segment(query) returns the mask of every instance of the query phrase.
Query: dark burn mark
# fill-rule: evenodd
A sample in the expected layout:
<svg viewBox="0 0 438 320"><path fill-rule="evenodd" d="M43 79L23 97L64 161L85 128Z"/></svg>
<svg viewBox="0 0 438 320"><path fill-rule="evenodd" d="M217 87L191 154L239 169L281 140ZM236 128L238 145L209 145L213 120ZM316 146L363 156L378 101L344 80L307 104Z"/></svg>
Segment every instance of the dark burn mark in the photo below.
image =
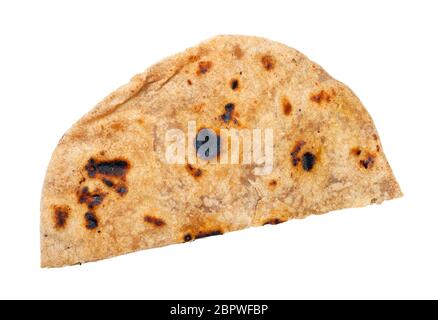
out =
<svg viewBox="0 0 438 320"><path fill-rule="evenodd" d="M127 161L121 160L105 161L99 162L92 158L88 162L85 168L87 170L89 177L94 178L98 174L106 176L120 177L124 177L129 169L129 165Z"/></svg>
<svg viewBox="0 0 438 320"><path fill-rule="evenodd" d="M89 208L94 208L96 206L101 204L103 200L103 196L101 195L94 195L93 194L92 199L91 203L87 206L89 206Z"/></svg>
<svg viewBox="0 0 438 320"><path fill-rule="evenodd" d="M99 179L108 187L113 189L122 196L128 192L128 189L126 185L126 176L130 166L129 162L121 159L98 161L91 157L85 167L89 177ZM102 202L104 194L100 192L100 196L94 196L94 201L89 200L90 195L87 195L88 189L83 191L80 198L81 203L87 202L89 208L91 209Z"/></svg>
<svg viewBox="0 0 438 320"><path fill-rule="evenodd" d="M231 114L227 112L222 115L221 116L222 120L226 123L228 123L232 118Z"/></svg>
<svg viewBox="0 0 438 320"><path fill-rule="evenodd" d="M371 167L374 165L375 159L374 155L368 154L365 160L360 160L360 164L366 169L372 168Z"/></svg>
<svg viewBox="0 0 438 320"><path fill-rule="evenodd" d="M310 152L305 152L302 158L302 168L306 171L311 171L314 166L316 159L315 155Z"/></svg>
<svg viewBox="0 0 438 320"><path fill-rule="evenodd" d="M220 154L220 150L221 144L220 136L210 129L203 128L199 131L194 142L197 155L201 158L205 160L210 160L216 157ZM212 139L216 138L216 146L212 146L209 144L209 148L203 148L203 150L200 150L202 146L210 141L210 136Z"/></svg>
<svg viewBox="0 0 438 320"><path fill-rule="evenodd" d="M82 188L79 194L79 203L83 203L87 204L88 208L92 209L101 204L106 194L100 191L99 189L93 192L90 192L88 187L83 187L85 188Z"/></svg>
<svg viewBox="0 0 438 320"><path fill-rule="evenodd" d="M191 234L186 234L184 237L184 242L188 242L192 240L193 239Z"/></svg>
<svg viewBox="0 0 438 320"><path fill-rule="evenodd" d="M272 180L269 182L269 186L274 187L278 186L277 185L277 181L276 180Z"/></svg>
<svg viewBox="0 0 438 320"><path fill-rule="evenodd" d="M187 81L187 84L191 86L192 84L192 82L189 78Z"/></svg>
<svg viewBox="0 0 438 320"><path fill-rule="evenodd" d="M268 71L274 69L275 65L275 59L270 55L264 55L261 60L263 67Z"/></svg>
<svg viewBox="0 0 438 320"><path fill-rule="evenodd" d="M238 89L239 85L239 81L236 79L232 79L230 82L230 86L232 90L234 90Z"/></svg>
<svg viewBox="0 0 438 320"><path fill-rule="evenodd" d="M235 107L236 106L232 103L227 103L224 108L225 108L225 112L221 117L224 122L227 123L231 120L233 119L233 115Z"/></svg>
<svg viewBox="0 0 438 320"><path fill-rule="evenodd" d="M120 194L122 196L124 196L128 191L127 187L123 185L121 186L120 186L116 188L116 192Z"/></svg>
<svg viewBox="0 0 438 320"><path fill-rule="evenodd" d="M267 220L264 224L263 222L263 225L276 225L284 222L286 221L278 218L274 218L274 219Z"/></svg>
<svg viewBox="0 0 438 320"><path fill-rule="evenodd" d="M321 91L315 94L313 94L310 96L310 100L318 104L320 104L323 102L329 102L331 101L331 97L326 91L322 90Z"/></svg>
<svg viewBox="0 0 438 320"><path fill-rule="evenodd" d="M89 211L91 212L87 212L84 216L86 223L86 228L91 230L97 228L98 226L98 220L94 213L94 212Z"/></svg>
<svg viewBox="0 0 438 320"><path fill-rule="evenodd" d="M164 220L157 217L152 216L148 215L147 214L144 218L144 222L146 222L150 224L154 225L158 227L161 227L165 225L166 224Z"/></svg>
<svg viewBox="0 0 438 320"><path fill-rule="evenodd" d="M282 100L283 113L286 115L290 115L290 114L292 110L292 106L288 99L285 97L283 97Z"/></svg>
<svg viewBox="0 0 438 320"><path fill-rule="evenodd" d="M229 103L225 105L225 109L227 112L231 112L234 111L235 105L233 103Z"/></svg>
<svg viewBox="0 0 438 320"><path fill-rule="evenodd" d="M89 188L87 187L83 187L80 192L79 195L79 203L84 203L86 202L89 195L90 195Z"/></svg>
<svg viewBox="0 0 438 320"><path fill-rule="evenodd" d="M111 180L104 178L102 180L104 184L111 188L114 186L114 182L111 181Z"/></svg>
<svg viewBox="0 0 438 320"><path fill-rule="evenodd" d="M359 163L363 168L368 169L372 167L374 165L375 161L376 155L368 151L362 151L360 148L356 147L351 149L351 154L357 157L363 155L362 159L359 160ZM376 149L378 153L380 149L380 148L377 144Z"/></svg>
<svg viewBox="0 0 438 320"><path fill-rule="evenodd" d="M302 148L305 144L305 142L303 141L297 141L290 155L291 155L292 161L293 166L297 166L300 160L300 159L298 156L298 155Z"/></svg>
<svg viewBox="0 0 438 320"><path fill-rule="evenodd" d="M197 76L198 75L204 74L206 73L210 70L212 66L212 62L210 61L200 61L198 64Z"/></svg>
<svg viewBox="0 0 438 320"><path fill-rule="evenodd" d="M352 154L356 156L360 156L362 152L362 151L361 149L356 147L357 148L352 148L351 151Z"/></svg>
<svg viewBox="0 0 438 320"><path fill-rule="evenodd" d="M189 173L190 174L194 177L197 178L201 176L202 174L202 170L198 168L193 167L191 164L187 164L186 167L186 168Z"/></svg>
<svg viewBox="0 0 438 320"><path fill-rule="evenodd" d="M61 229L65 228L66 223L70 213L70 207L66 206L55 206L54 211L54 216L55 226L57 229Z"/></svg>
<svg viewBox="0 0 438 320"><path fill-rule="evenodd" d="M213 236L222 235L223 233L222 231L218 230L214 230L212 231L202 231L198 232L198 233L195 237L195 239L199 239L208 237Z"/></svg>

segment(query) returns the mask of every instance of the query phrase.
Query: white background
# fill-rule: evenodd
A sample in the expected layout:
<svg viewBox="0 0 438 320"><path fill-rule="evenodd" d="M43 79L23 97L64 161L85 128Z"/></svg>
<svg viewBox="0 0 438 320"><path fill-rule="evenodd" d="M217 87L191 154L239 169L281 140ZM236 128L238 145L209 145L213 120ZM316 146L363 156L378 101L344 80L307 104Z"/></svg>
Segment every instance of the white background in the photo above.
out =
<svg viewBox="0 0 438 320"><path fill-rule="evenodd" d="M1 136L0 298L301 298L438 298L438 231L437 186L438 150L437 146L438 80L437 1L431 1L227 1L39 1L0 1L0 76ZM39 205L42 183L50 156L62 134L99 100L153 63L217 34L242 34L262 36L282 42L301 51L320 64L334 77L348 84L362 100L375 121L387 156L405 194L404 198L365 208L346 210L278 225L237 232L190 243L145 251L81 266L44 270L39 268Z"/></svg>

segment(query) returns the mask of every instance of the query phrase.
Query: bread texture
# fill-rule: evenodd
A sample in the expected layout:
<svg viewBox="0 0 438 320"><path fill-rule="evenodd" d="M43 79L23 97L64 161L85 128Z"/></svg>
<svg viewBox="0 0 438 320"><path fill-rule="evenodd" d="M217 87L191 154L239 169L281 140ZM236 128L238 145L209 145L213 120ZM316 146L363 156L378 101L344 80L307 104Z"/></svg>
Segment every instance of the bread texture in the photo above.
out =
<svg viewBox="0 0 438 320"><path fill-rule="evenodd" d="M145 249L180 243L250 227L281 223L288 220L345 208L360 207L399 197L402 193L387 161L376 129L371 118L360 101L347 86L329 76L321 67L296 50L279 43L258 37L240 36L218 36L157 63L108 96L67 131L54 152L47 171L41 201L41 267L57 267L93 261ZM195 121L197 131L208 127L220 137L221 148L229 148L220 133L221 129L233 129L237 132L256 129L273 129L273 166L267 173L257 174L258 163L223 164L207 159L193 163L170 163L165 159L168 146L166 135L170 130L188 131L188 123ZM183 150L196 150L196 145L188 135Z"/></svg>

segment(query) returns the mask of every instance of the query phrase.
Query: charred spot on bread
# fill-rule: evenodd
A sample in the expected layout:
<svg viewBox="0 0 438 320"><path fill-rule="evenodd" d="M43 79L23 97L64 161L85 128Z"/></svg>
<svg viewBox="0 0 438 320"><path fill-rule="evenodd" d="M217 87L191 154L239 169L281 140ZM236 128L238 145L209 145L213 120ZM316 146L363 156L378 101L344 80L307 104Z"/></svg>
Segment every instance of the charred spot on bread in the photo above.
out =
<svg viewBox="0 0 438 320"><path fill-rule="evenodd" d="M235 107L234 103L227 103L224 108L225 109L225 113L221 115L222 120L226 123L233 119L233 115Z"/></svg>
<svg viewBox="0 0 438 320"><path fill-rule="evenodd" d="M283 113L286 115L290 115L292 110L292 106L289 100L285 97L284 98L283 96L281 104L282 102Z"/></svg>
<svg viewBox="0 0 438 320"><path fill-rule="evenodd" d="M183 242L188 242L192 240L193 238L191 234L185 234L183 240L185 241Z"/></svg>
<svg viewBox="0 0 438 320"><path fill-rule="evenodd" d="M92 157L88 162L85 168L87 171L90 178L92 178L99 174L104 176L121 177L125 176L129 168L129 165L127 161L118 159L110 161L97 161Z"/></svg>
<svg viewBox="0 0 438 320"><path fill-rule="evenodd" d="M236 79L231 79L230 84L231 89L233 90L237 90L239 86L239 81Z"/></svg>
<svg viewBox="0 0 438 320"><path fill-rule="evenodd" d="M285 220L278 218L274 218L270 219L264 222L263 225L275 225L285 222Z"/></svg>
<svg viewBox="0 0 438 320"><path fill-rule="evenodd" d="M273 180L269 181L269 186L274 187L278 186L277 185L277 181L276 180Z"/></svg>
<svg viewBox="0 0 438 320"><path fill-rule="evenodd" d="M226 112L230 112L234 111L235 107L236 106L232 103L227 103L224 108L225 108Z"/></svg>
<svg viewBox="0 0 438 320"><path fill-rule="evenodd" d="M265 70L269 71L273 69L274 69L275 65L275 59L270 55L264 55L261 59L262 64L265 69Z"/></svg>
<svg viewBox="0 0 438 320"><path fill-rule="evenodd" d="M201 75L206 73L210 70L212 66L212 62L210 61L200 61L198 64L198 66L197 75Z"/></svg>
<svg viewBox="0 0 438 320"><path fill-rule="evenodd" d="M106 193L104 193L100 190L98 189L92 192L91 193L88 187L83 187L80 191L78 196L79 198L79 203L84 203L87 205L89 209L93 209L94 208L102 203L104 198L106 195Z"/></svg>
<svg viewBox="0 0 438 320"><path fill-rule="evenodd" d="M192 84L192 82L189 78L187 81L187 84L191 86Z"/></svg>
<svg viewBox="0 0 438 320"><path fill-rule="evenodd" d="M200 231L196 234L195 239L199 239L214 236L221 235L224 233L220 230L213 230L211 231Z"/></svg>
<svg viewBox="0 0 438 320"><path fill-rule="evenodd" d="M144 222L151 224L155 226L160 227L164 226L166 224L164 220L160 218L153 216L149 215L145 215L144 218Z"/></svg>
<svg viewBox="0 0 438 320"><path fill-rule="evenodd" d="M85 221L85 224L86 228L90 230L94 229L98 227L98 220L94 212L90 211L84 214Z"/></svg>
<svg viewBox="0 0 438 320"><path fill-rule="evenodd" d="M85 166L85 169L88 174L88 177L92 179L100 179L107 187L111 188L121 196L124 196L128 191L126 184L126 178L128 171L130 168L130 163L126 160L120 158L109 160L98 160L95 158L90 158ZM89 206L90 209L101 203L106 193L100 192L101 197L97 196L94 197L94 202L90 203L87 189L83 190L80 199L80 203L86 202Z"/></svg>
<svg viewBox="0 0 438 320"><path fill-rule="evenodd" d="M362 152L362 150L358 147L353 148L351 150L351 154L355 156L360 156Z"/></svg>
<svg viewBox="0 0 438 320"><path fill-rule="evenodd" d="M198 168L193 167L191 164L187 164L186 167L186 168L190 175L191 175L196 178L200 177L202 174L202 170Z"/></svg>
<svg viewBox="0 0 438 320"><path fill-rule="evenodd" d="M235 45L233 48L233 54L237 59L241 59L243 56L244 55L242 50L240 46L239 45Z"/></svg>
<svg viewBox="0 0 438 320"><path fill-rule="evenodd" d="M128 192L128 188L124 185L120 185L122 186L119 186L116 188L116 192L120 195L122 196L126 194Z"/></svg>
<svg viewBox="0 0 438 320"><path fill-rule="evenodd" d="M324 102L328 102L327 103L331 101L331 97L329 93L328 94L325 90L321 90L318 92L310 95L310 100L315 103L320 104Z"/></svg>
<svg viewBox="0 0 438 320"><path fill-rule="evenodd" d="M62 205L64 206L55 206L54 209L54 220L55 228L57 229L61 229L65 228L67 221L68 218L70 214L70 207L68 206Z"/></svg>
<svg viewBox="0 0 438 320"><path fill-rule="evenodd" d="M316 161L316 157L313 153L309 152L307 152L303 154L302 159L302 166L303 170L307 171L311 171Z"/></svg>
<svg viewBox="0 0 438 320"><path fill-rule="evenodd" d="M360 164L363 168L367 169L371 168L374 165L375 161L375 156L369 153L368 153L365 159L360 160Z"/></svg>
<svg viewBox="0 0 438 320"><path fill-rule="evenodd" d="M101 204L103 200L103 195L101 194L93 194L92 197L91 201L88 205L89 208L94 208L96 206Z"/></svg>
<svg viewBox="0 0 438 320"><path fill-rule="evenodd" d="M290 154L292 161L293 166L297 166L300 161L299 154L302 148L305 144L305 142L301 140L300 140L296 142Z"/></svg>
<svg viewBox="0 0 438 320"><path fill-rule="evenodd" d="M111 188L114 186L114 182L111 181L111 180L104 178L103 177L102 181L104 184Z"/></svg>
<svg viewBox="0 0 438 320"><path fill-rule="evenodd" d="M375 162L376 154L367 150L363 150L359 147L355 147L351 149L351 154L356 157L359 158L359 164L362 168L367 169L368 169L372 168ZM376 150L377 154L380 150L380 147L376 146Z"/></svg>

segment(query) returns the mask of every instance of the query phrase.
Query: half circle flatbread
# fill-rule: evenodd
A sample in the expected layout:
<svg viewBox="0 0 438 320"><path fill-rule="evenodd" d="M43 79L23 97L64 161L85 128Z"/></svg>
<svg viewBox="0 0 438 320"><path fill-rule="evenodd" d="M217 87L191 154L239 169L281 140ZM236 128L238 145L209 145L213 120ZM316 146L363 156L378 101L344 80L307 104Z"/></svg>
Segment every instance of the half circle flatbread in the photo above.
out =
<svg viewBox="0 0 438 320"><path fill-rule="evenodd" d="M41 206L41 266L56 267L98 260L139 250L184 242L254 226L273 224L339 209L363 206L402 196L383 151L378 134L371 118L359 100L349 88L329 76L322 68L294 49L263 38L242 36L218 36L162 61L140 74L107 97L73 126L62 138L53 154L44 183ZM169 144L166 135L171 129L186 133L194 120L196 132L206 127L220 135L220 129L234 129L238 132L273 129L273 167L264 174L257 173L260 163L219 164L203 158L195 164L170 164L165 159ZM184 150L196 150L196 145L187 133ZM221 147L226 139L221 137Z"/></svg>

